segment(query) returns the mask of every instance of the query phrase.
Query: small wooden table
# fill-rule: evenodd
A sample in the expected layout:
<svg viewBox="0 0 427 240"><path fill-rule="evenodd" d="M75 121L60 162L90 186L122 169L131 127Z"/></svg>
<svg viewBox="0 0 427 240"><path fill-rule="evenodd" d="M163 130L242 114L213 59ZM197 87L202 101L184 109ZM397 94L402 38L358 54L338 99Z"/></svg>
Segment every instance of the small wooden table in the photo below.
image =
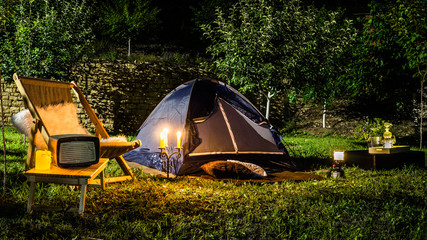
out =
<svg viewBox="0 0 427 240"><path fill-rule="evenodd" d="M393 146L392 148L376 147L369 147L369 154L373 155L373 168L376 169L376 155L381 154L392 154L404 152L408 152L410 151L410 147L405 145L406 146Z"/></svg>
<svg viewBox="0 0 427 240"><path fill-rule="evenodd" d="M28 201L27 206L27 212L31 213L34 207L34 201L35 187L37 182L52 183L61 184L76 185L81 187L79 209L74 208L70 211L77 211L81 215L83 215L85 204L86 191L87 185L93 182L94 178L101 174L103 175L105 167L106 167L109 159L101 158L98 163L87 167L77 168L61 168L57 166L52 165L51 169L45 170L37 170L34 168L29 170L25 172L28 182L30 182L30 189ZM101 185L104 189L103 177L101 175Z"/></svg>

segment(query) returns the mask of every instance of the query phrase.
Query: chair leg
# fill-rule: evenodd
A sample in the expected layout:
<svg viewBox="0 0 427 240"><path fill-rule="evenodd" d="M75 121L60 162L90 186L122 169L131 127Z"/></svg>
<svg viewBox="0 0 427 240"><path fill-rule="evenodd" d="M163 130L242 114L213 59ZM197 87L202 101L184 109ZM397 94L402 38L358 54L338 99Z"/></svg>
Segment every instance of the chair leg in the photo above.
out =
<svg viewBox="0 0 427 240"><path fill-rule="evenodd" d="M34 120L32 125L31 128L31 133L29 137L29 141L27 155L26 166L26 170L28 170L35 167L35 136L37 132L38 128L39 122L38 120Z"/></svg>
<svg viewBox="0 0 427 240"><path fill-rule="evenodd" d="M35 186L36 186L35 182L30 182L30 187L29 196L27 204L27 213L29 213L29 215L32 211L32 207L34 202Z"/></svg>
<svg viewBox="0 0 427 240"><path fill-rule="evenodd" d="M80 201L79 205L79 209L78 211L79 215L83 215L85 206L85 200L86 194L87 184L82 184L81 187Z"/></svg>
<svg viewBox="0 0 427 240"><path fill-rule="evenodd" d="M100 179L101 183L101 186L102 190L105 190L105 171L104 169L101 173Z"/></svg>
<svg viewBox="0 0 427 240"><path fill-rule="evenodd" d="M125 175L129 176L133 178L134 178L133 174L131 170L124 159L123 156L119 156L115 158Z"/></svg>

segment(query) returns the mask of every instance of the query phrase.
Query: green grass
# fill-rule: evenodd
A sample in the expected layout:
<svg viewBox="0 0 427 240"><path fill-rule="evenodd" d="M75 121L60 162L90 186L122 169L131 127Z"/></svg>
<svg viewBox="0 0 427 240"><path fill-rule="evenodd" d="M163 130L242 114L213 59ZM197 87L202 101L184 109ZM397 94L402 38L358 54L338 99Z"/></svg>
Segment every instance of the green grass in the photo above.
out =
<svg viewBox="0 0 427 240"><path fill-rule="evenodd" d="M361 150L366 149L366 144L357 141L353 139L350 139L339 137L328 136L319 138L314 136L306 135L300 135L298 136L289 136L284 138L284 144L290 155L293 159L298 168L303 169L314 169L322 167L326 165L332 165L332 158L334 150L340 149L343 150Z"/></svg>
<svg viewBox="0 0 427 240"><path fill-rule="evenodd" d="M300 182L290 181L271 184L239 184L184 177L168 180L147 175L136 170L137 181L107 185L105 192L98 188L89 188L86 201L86 211L83 217L63 212L36 212L31 215L26 214L26 204L28 193L28 186L22 172L24 168L26 147L22 142L22 136L8 128L8 187L6 193L2 195L0 202L0 239L427 239L427 171L413 167L384 171L364 170L354 167L345 169L347 178ZM359 143L345 138L300 136L284 138L296 160L312 159L327 162L334 148L359 149L365 147ZM60 206L65 208L78 206L79 192L64 186L45 184L38 184L37 189L36 201L41 204ZM325 170L330 166L319 163L313 173L326 176ZM114 175L118 168L116 164L112 164L108 171Z"/></svg>

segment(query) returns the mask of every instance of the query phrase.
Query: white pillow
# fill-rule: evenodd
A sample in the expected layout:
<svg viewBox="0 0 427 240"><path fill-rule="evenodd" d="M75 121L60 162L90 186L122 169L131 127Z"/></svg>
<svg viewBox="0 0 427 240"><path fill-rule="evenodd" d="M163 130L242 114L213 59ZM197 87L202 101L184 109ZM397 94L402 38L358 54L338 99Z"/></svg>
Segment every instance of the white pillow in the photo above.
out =
<svg viewBox="0 0 427 240"><path fill-rule="evenodd" d="M258 178L262 178L267 176L267 174L263 168L255 164L251 163L243 162L235 160L228 160L226 161L239 163L245 166L249 169L254 173L254 177Z"/></svg>
<svg viewBox="0 0 427 240"><path fill-rule="evenodd" d="M79 120L77 116L77 106L73 103L64 103L62 104L49 105L45 107L36 107L37 110L42 120L50 135L69 134L82 134L91 135L85 128L80 125ZM26 109L13 116L12 119L13 124L20 132L25 134L28 138L30 136L31 128L33 119L29 111ZM39 131L35 135L35 144L38 150L48 148Z"/></svg>

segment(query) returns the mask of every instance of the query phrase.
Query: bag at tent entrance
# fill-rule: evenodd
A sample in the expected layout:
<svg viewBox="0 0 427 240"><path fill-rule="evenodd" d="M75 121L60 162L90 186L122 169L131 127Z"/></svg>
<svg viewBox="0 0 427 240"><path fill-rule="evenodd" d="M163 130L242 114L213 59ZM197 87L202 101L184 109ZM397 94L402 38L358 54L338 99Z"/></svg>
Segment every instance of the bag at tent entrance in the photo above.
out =
<svg viewBox="0 0 427 240"><path fill-rule="evenodd" d="M296 169L283 145L281 136L269 123L256 107L240 93L230 86L219 81L208 79L195 79L179 86L164 97L141 126L136 138L141 140L142 146L125 154L124 159L150 167L162 170L162 160L160 156L160 134L165 128L169 130L170 136L167 151L172 152L178 141L171 133L182 132L182 152L181 157L177 159L177 155L173 155L174 168L169 171L178 175L198 175L204 171L199 167L210 161L232 159L256 164L266 169L267 172Z"/></svg>

